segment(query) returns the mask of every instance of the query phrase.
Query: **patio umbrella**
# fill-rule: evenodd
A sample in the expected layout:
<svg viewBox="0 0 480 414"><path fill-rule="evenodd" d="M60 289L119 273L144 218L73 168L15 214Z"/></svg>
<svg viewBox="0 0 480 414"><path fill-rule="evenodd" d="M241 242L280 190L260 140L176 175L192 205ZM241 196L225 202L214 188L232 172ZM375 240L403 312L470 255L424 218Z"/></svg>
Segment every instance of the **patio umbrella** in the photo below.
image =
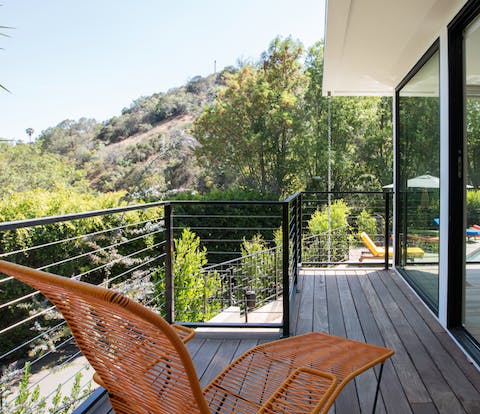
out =
<svg viewBox="0 0 480 414"><path fill-rule="evenodd" d="M440 188L440 178L436 177L429 174L424 174L407 180L407 188ZM382 188L387 189L393 189L393 183L388 185L383 186ZM470 185L467 185L466 188L474 188Z"/></svg>
<svg viewBox="0 0 480 414"><path fill-rule="evenodd" d="M439 188L440 184L439 185L440 181L438 177L433 176L429 174L425 174L412 178L407 181L407 187L412 188ZM386 189L393 188L393 183L382 187Z"/></svg>

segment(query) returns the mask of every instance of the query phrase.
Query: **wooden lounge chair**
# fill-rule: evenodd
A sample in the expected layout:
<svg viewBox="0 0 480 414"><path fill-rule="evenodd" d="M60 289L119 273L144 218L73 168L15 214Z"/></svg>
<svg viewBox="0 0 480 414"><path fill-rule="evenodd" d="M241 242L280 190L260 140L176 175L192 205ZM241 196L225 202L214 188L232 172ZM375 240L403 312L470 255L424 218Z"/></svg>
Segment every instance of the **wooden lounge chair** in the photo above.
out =
<svg viewBox="0 0 480 414"><path fill-rule="evenodd" d="M438 244L439 242L439 237L437 236L420 235L416 234L409 234L407 235L408 241L425 243L432 244Z"/></svg>
<svg viewBox="0 0 480 414"><path fill-rule="evenodd" d="M378 247L366 233L364 231L359 235L363 243L369 250L370 254L362 254L359 259L360 262L367 258L385 258L385 249L382 247ZM424 250L418 247L407 247L407 256L416 258L424 256ZM392 257L394 251L390 250L388 251L389 257Z"/></svg>
<svg viewBox="0 0 480 414"><path fill-rule="evenodd" d="M96 371L94 379L107 390L112 406L117 414L158 413L326 413L346 383L362 372L380 363L381 367L373 407L375 409L384 362L393 354L392 350L378 346L366 344L317 332L280 340L255 347L238 358L202 390L192 360L184 343L193 333L186 328L173 327L154 312L114 291L2 261L0 261L0 271L30 285L44 294L64 316L80 349Z"/></svg>

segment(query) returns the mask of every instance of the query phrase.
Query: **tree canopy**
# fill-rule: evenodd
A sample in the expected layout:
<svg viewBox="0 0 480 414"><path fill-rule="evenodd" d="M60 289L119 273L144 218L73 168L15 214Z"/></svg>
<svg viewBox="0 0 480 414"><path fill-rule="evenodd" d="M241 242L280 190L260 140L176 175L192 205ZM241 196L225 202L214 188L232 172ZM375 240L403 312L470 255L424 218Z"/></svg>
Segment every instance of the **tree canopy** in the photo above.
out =
<svg viewBox="0 0 480 414"><path fill-rule="evenodd" d="M355 98L341 97L331 98L331 114L332 152L327 154L327 97L323 96L322 86L323 70L323 44L318 43L309 49L305 55L302 44L289 38L283 40L275 38L256 66L246 65L238 72L225 76L225 88L218 94L214 103L205 107L201 114L194 122L193 133L200 143L197 153L207 174L212 177L215 185L223 189L233 184L281 195L308 188L326 190L327 172L329 155L332 169L333 190L376 189L391 181L393 156L392 149L391 100L386 98Z"/></svg>
<svg viewBox="0 0 480 414"><path fill-rule="evenodd" d="M243 63L206 77L195 76L182 86L136 99L117 116L103 122L92 119L66 120L42 132L30 149L21 146L17 149L8 148L2 159L11 164L3 176L7 187L18 191L59 186L73 186L89 192L125 191L129 198L158 199L172 192L195 190L202 192L240 188L280 197L299 190L327 190L327 171L330 162L332 173L332 190L377 190L392 181L393 148L390 98L326 97L322 89L323 73L323 43L319 42L306 50L299 40L275 38L256 63ZM331 152L328 151L328 106L331 110ZM18 156L31 161L10 160Z"/></svg>

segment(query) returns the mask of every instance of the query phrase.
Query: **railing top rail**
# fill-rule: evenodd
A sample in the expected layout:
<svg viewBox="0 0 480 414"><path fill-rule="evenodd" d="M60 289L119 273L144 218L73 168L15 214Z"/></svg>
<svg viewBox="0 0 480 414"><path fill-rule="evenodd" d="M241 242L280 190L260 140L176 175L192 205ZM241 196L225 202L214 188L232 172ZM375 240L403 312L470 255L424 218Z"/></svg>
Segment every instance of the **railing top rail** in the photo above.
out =
<svg viewBox="0 0 480 414"><path fill-rule="evenodd" d="M303 193L301 192L297 192L288 197L282 202L284 203L289 203L300 196Z"/></svg>
<svg viewBox="0 0 480 414"><path fill-rule="evenodd" d="M52 216L0 223L0 231L13 230L26 227L31 227L69 221L120 213L125 212L169 205L180 205L184 204L199 205L263 205L279 206L285 203L289 203L302 194L329 194L328 191L304 191L295 193L281 201L275 200L181 200L171 200L126 206L107 209L68 214L59 216ZM392 191L332 191L330 194L384 194Z"/></svg>
<svg viewBox="0 0 480 414"><path fill-rule="evenodd" d="M178 204L198 204L221 205L280 205L284 203L284 201L266 200L256 200L258 201L250 200L172 200L168 202L173 205Z"/></svg>
<svg viewBox="0 0 480 414"><path fill-rule="evenodd" d="M392 193L391 189L389 189L385 191L329 191L303 191L302 194L324 194L326 195L331 194L335 195L336 194L378 194Z"/></svg>
<svg viewBox="0 0 480 414"><path fill-rule="evenodd" d="M0 224L0 231L13 230L26 227L31 227L56 223L75 220L114 214L136 210L144 210L150 208L164 206L170 203L168 202L162 201L152 203L142 204L99 210L94 210L85 212L68 214L59 216L53 216L6 222Z"/></svg>

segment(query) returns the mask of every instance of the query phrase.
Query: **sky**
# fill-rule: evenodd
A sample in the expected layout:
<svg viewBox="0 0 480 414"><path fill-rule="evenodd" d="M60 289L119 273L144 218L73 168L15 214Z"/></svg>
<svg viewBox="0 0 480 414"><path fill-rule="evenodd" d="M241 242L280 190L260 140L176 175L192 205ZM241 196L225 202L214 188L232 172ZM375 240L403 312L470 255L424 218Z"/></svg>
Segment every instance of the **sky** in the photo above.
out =
<svg viewBox="0 0 480 414"><path fill-rule="evenodd" d="M25 128L34 128L34 139L44 130L66 119L93 118L102 122L117 115L135 99L182 85L195 76L205 76L214 72L214 60L218 70L241 61L256 61L275 36L290 36L301 41L307 48L324 37L324 0L74 0L0 0L0 26L8 26L13 28L0 30L10 37L0 36L0 83L11 92L0 91L0 138L28 141Z"/></svg>

